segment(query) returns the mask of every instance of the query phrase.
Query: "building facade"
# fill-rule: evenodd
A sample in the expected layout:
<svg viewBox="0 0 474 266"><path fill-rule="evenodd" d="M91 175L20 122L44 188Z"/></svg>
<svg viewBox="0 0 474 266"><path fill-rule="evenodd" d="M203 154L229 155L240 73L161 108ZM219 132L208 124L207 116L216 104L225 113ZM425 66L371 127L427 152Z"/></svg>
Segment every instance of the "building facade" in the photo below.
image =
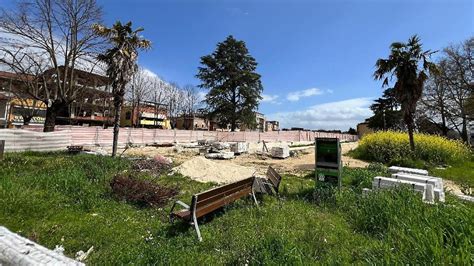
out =
<svg viewBox="0 0 474 266"><path fill-rule="evenodd" d="M266 123L265 130L268 131L278 131L280 130L279 125L279 121L266 121Z"/></svg>
<svg viewBox="0 0 474 266"><path fill-rule="evenodd" d="M77 89L75 100L59 109L56 118L56 124L61 125L95 125L108 126L113 124L113 97L108 78L103 76L81 70L75 69L75 82ZM0 127L16 127L24 125L35 125L42 126L45 120L47 107L45 103L38 99L44 98L44 91L39 91L36 99L26 93L25 80L29 82L36 79L32 76L25 75L21 76L17 74L8 72L0 71ZM54 76L54 71L48 70L42 74L42 79L49 79ZM32 83L40 82L40 78L39 80Z"/></svg>
<svg viewBox="0 0 474 266"><path fill-rule="evenodd" d="M121 119L121 127L135 127L156 128L169 129L171 128L170 121L167 115L167 110L165 105L153 102L145 102L137 106L127 105L122 108Z"/></svg>

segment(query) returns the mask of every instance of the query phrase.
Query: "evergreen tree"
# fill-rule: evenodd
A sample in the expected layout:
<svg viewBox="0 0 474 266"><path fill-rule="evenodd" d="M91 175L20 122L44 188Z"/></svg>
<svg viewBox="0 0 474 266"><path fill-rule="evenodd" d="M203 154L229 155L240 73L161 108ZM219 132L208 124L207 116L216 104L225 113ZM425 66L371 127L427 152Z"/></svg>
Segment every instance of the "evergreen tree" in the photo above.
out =
<svg viewBox="0 0 474 266"><path fill-rule="evenodd" d="M256 72L257 63L254 58L250 55L244 41L237 40L232 36L228 36L226 40L218 44L216 49L212 54L201 57L201 66L196 76L202 81L199 87L209 89L205 99L208 109L209 116L217 119L218 123L223 126L231 125L231 131L235 131L238 126L245 125L250 128L255 127L255 115L263 89L260 79L261 76Z"/></svg>
<svg viewBox="0 0 474 266"><path fill-rule="evenodd" d="M375 113L373 116L367 119L368 124L370 128L377 130L383 130L392 129L397 130L401 129L402 121L402 113L400 110L400 104L395 97L395 93L393 88L387 88L383 93L382 97L375 100L375 103L370 106L371 110Z"/></svg>

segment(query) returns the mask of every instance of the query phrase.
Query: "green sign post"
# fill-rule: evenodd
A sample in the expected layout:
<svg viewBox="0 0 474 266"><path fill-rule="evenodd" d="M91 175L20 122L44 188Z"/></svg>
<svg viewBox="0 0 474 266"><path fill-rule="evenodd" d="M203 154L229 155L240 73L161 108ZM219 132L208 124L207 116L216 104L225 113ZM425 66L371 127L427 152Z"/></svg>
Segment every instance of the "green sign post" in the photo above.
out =
<svg viewBox="0 0 474 266"><path fill-rule="evenodd" d="M341 159L341 148L340 143L338 138L315 138L315 171L316 183L323 183L330 184L336 186L341 187L341 174L342 170Z"/></svg>

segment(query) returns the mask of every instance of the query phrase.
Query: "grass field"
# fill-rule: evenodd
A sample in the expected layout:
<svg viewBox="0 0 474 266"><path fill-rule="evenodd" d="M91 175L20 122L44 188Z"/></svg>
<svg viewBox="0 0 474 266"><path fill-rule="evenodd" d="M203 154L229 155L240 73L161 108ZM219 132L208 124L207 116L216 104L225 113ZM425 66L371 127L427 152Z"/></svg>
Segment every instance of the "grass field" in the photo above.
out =
<svg viewBox="0 0 474 266"><path fill-rule="evenodd" d="M436 176L449 179L454 181L462 185L464 184L474 189L474 156L471 156L469 160L455 162L451 164L445 169L438 169L434 167L429 169L430 173Z"/></svg>
<svg viewBox="0 0 474 266"><path fill-rule="evenodd" d="M421 202L420 197L404 190L373 193L366 197L359 196L361 188L370 184L370 178L384 171L382 167L372 167L368 169L344 169L344 189L323 199L314 197L314 183L311 172L307 177L284 176L280 197L265 196L260 198L260 207L254 206L251 200L241 200L205 218L200 224L204 242L198 242L192 228L181 223L169 224L167 218L170 204L162 208L143 208L115 199L108 184L115 173L129 170L130 161L87 155L71 156L59 153L24 153L20 154L7 154L5 160L0 163L0 224L49 248L64 245L66 255L73 257L76 252L94 246L94 250L86 262L92 264L155 264L292 264L353 263L474 264L474 206L457 200L449 196L446 204L428 205ZM179 198L189 204L191 194L208 189L213 184L202 184L181 176L164 176L156 178L143 174L140 178L148 179L163 185L180 188Z"/></svg>

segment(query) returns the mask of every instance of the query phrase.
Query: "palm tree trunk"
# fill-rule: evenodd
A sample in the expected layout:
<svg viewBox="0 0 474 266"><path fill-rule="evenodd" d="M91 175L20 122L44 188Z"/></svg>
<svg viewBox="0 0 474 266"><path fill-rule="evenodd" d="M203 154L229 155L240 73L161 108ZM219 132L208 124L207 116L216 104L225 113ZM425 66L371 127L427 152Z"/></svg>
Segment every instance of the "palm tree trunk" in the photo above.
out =
<svg viewBox="0 0 474 266"><path fill-rule="evenodd" d="M412 152L416 152L415 151L414 134L413 125L408 125L408 132L409 136L410 148Z"/></svg>
<svg viewBox="0 0 474 266"><path fill-rule="evenodd" d="M413 133L414 135L414 111L410 110L408 110L409 107L405 109L404 118L408 131L409 136L410 148L413 153L415 152L415 147L414 138ZM415 108L410 108L413 109Z"/></svg>
<svg viewBox="0 0 474 266"><path fill-rule="evenodd" d="M115 157L117 152L118 141L120 125L120 121L121 111L123 100L123 96L119 95L115 94L117 95L114 95L114 106L115 110L114 119L113 138L113 142L112 157Z"/></svg>

